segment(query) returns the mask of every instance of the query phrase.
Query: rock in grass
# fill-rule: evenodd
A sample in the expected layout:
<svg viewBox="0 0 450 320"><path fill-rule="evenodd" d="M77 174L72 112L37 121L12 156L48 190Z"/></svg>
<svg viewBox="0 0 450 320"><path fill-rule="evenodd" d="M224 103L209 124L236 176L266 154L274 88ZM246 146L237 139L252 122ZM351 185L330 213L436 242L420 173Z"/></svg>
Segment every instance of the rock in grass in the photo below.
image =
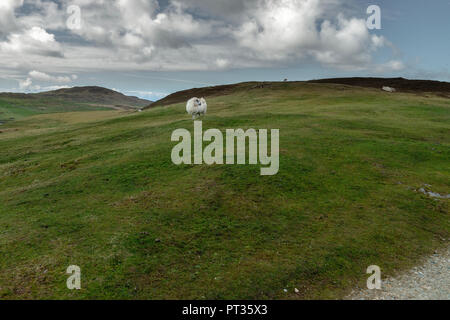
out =
<svg viewBox="0 0 450 320"><path fill-rule="evenodd" d="M383 86L382 89L384 91L392 93L397 91L395 90L397 89L387 86Z"/></svg>

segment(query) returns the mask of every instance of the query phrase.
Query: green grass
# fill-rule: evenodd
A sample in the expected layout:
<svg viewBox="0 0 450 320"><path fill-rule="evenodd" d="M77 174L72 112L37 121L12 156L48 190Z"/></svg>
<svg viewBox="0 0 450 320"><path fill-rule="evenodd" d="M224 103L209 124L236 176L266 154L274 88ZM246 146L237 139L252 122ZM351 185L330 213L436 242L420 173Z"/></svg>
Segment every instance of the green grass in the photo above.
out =
<svg viewBox="0 0 450 320"><path fill-rule="evenodd" d="M89 104L77 103L69 102L61 99L51 98L22 98L0 97L0 123L4 123L25 118L30 116L42 114L66 112L81 111L111 110L110 109Z"/></svg>
<svg viewBox="0 0 450 320"><path fill-rule="evenodd" d="M115 299L283 299L340 298L353 288L365 285L367 266L375 264L381 267L383 276L392 275L413 265L436 248L448 245L450 234L448 200L433 200L413 190L429 183L435 192L449 194L450 122L450 100L403 94L389 94L370 89L351 89L330 85L280 83L264 89L257 89L209 99L209 112L203 123L204 128L280 129L280 172L274 176L260 177L260 166L174 166L171 161L171 132L178 128L194 129L182 104L153 109L139 114L82 122L55 123L52 118L32 118L6 124L0 136L0 297L4 299L24 298ZM66 287L66 268L74 263L82 268L82 291L69 291ZM293 287L301 290L299 295L293 294Z"/></svg>

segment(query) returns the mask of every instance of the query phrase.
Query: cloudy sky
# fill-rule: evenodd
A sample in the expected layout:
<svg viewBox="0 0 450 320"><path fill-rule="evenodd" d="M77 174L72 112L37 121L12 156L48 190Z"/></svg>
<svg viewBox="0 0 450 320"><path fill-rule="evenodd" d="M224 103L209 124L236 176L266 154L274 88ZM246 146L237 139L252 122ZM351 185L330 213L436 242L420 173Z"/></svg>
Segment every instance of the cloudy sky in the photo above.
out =
<svg viewBox="0 0 450 320"><path fill-rule="evenodd" d="M154 100L180 89L252 80L304 80L316 78L344 76L399 76L450 81L450 37L449 0L397 0L200 0L0 0L0 91L33 92L82 85L97 85ZM371 5L378 5L381 10L381 30L369 30L366 25L367 9Z"/></svg>

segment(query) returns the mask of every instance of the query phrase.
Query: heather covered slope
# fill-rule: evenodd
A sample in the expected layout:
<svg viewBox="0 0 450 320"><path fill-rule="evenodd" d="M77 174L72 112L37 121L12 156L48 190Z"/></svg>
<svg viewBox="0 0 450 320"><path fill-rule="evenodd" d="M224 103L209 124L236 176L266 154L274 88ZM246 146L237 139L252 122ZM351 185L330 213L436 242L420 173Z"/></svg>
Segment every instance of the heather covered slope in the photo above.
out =
<svg viewBox="0 0 450 320"><path fill-rule="evenodd" d="M450 83L446 82L426 80L412 80L401 78L370 78L355 77L351 78L334 78L308 81L312 83L323 83L342 84L354 86L374 88L380 89L384 86L392 87L399 91L419 94L428 93L434 93L444 97L450 98Z"/></svg>
<svg viewBox="0 0 450 320"><path fill-rule="evenodd" d="M192 119L185 112L185 102L151 109L141 113L115 115L99 112L91 122L81 122L79 113L7 123L0 131L0 297L4 299L24 298L203 299L241 298L256 299L340 298L367 281L366 267L378 264L386 277L417 264L421 257L449 244L450 232L449 199L432 199L417 190L423 187L440 194L450 194L448 159L450 155L450 101L438 96L427 97L404 93L389 94L376 89L351 87L344 85L304 83L275 83L208 98L208 114L203 121L204 128L280 129L280 172L274 176L260 177L260 166L174 165L171 161L171 133L178 128L193 129ZM74 263L82 269L82 291L69 291L66 287L66 268Z"/></svg>

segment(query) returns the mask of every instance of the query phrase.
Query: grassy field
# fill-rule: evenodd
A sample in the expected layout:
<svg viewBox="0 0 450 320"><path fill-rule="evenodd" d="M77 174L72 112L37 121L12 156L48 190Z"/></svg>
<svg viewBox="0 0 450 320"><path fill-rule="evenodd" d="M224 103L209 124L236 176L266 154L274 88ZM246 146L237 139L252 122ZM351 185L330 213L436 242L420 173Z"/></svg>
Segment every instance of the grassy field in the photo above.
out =
<svg viewBox="0 0 450 320"><path fill-rule="evenodd" d="M450 194L450 99L400 93L390 94L376 90L324 84L278 83L261 89L242 90L232 94L208 99L208 114L203 121L203 128L280 129L280 172L274 176L260 176L260 166L173 165L170 156L174 144L170 140L173 130L181 128L193 129L193 123L181 104L156 108L137 114L103 112L79 114L25 118L0 126L0 298L99 299L284 299L341 298L353 288L365 285L367 266L380 265L384 277L410 267L437 248L447 246L450 237L449 200L435 200L415 191L426 184L435 192ZM82 290L72 292L66 288L66 267L77 264L82 270Z"/></svg>
<svg viewBox="0 0 450 320"><path fill-rule="evenodd" d="M109 108L97 106L90 104L77 103L69 102L59 99L39 98L41 99L33 98L24 98L6 97L0 96L0 123L4 123L25 118L33 115L53 113L80 111L111 110Z"/></svg>

